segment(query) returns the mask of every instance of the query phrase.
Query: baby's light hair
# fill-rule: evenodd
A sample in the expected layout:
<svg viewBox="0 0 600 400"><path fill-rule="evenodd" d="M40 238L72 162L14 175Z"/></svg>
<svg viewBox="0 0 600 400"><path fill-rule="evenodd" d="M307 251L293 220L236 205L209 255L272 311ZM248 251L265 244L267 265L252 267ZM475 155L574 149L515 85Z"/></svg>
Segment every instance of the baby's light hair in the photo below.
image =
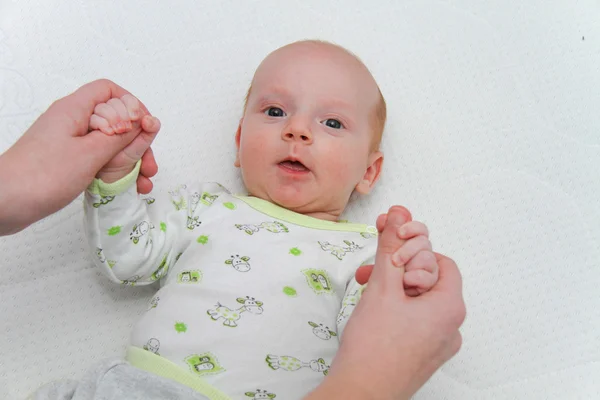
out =
<svg viewBox="0 0 600 400"><path fill-rule="evenodd" d="M373 131L373 135L371 147L371 152L378 151L384 130L387 117L387 108L385 99L376 81L379 97L370 118ZM295 44L304 43L308 43L332 46L344 52L355 59L370 73L370 71L359 57L347 49L334 43L322 40L312 39L294 42L281 48ZM252 88L252 81L245 95L243 111L245 113L247 108L248 100L250 96Z"/></svg>

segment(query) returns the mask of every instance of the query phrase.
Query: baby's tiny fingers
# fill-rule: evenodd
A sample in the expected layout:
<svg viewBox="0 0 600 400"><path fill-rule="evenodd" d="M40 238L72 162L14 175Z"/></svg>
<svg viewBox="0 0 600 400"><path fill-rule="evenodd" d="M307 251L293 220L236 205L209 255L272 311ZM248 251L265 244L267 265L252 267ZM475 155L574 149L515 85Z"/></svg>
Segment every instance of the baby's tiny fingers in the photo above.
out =
<svg viewBox="0 0 600 400"><path fill-rule="evenodd" d="M93 113L107 120L110 127L115 127L121 120L116 110L112 107L106 103L101 103L96 106Z"/></svg>
<svg viewBox="0 0 600 400"><path fill-rule="evenodd" d="M140 106L139 100L134 96L130 94L125 94L121 99L125 106L129 115L131 121L135 121L141 118L143 112Z"/></svg>
<svg viewBox="0 0 600 400"><path fill-rule="evenodd" d="M392 255L392 262L397 266L401 265L405 265L417 254L422 251L427 250L432 251L432 247L431 243L427 237L422 235L415 237L408 240Z"/></svg>
<svg viewBox="0 0 600 400"><path fill-rule="evenodd" d="M93 114L90 119L89 125L89 129L90 131L99 130L105 134L109 135L113 135L114 133L113 129L109 126L109 124L107 120L95 114Z"/></svg>
<svg viewBox="0 0 600 400"><path fill-rule="evenodd" d="M405 266L405 270L408 272L409 271L421 269L431 273L437 276L439 268L437 261L433 252L426 250L418 252Z"/></svg>
<svg viewBox="0 0 600 400"><path fill-rule="evenodd" d="M410 221L400 227L398 231L399 238L404 239L409 239L421 235L429 238L429 231L426 225L418 221Z"/></svg>
<svg viewBox="0 0 600 400"><path fill-rule="evenodd" d="M429 290L436 284L437 280L437 276L428 272L424 270L419 269L411 271L405 273L404 278L404 285L407 294L412 296L421 294Z"/></svg>
<svg viewBox="0 0 600 400"><path fill-rule="evenodd" d="M119 99L113 98L106 103L113 108L117 113L120 120L117 124L112 126L116 133L122 133L130 131L133 127L131 122L129 116L128 112L123 102Z"/></svg>

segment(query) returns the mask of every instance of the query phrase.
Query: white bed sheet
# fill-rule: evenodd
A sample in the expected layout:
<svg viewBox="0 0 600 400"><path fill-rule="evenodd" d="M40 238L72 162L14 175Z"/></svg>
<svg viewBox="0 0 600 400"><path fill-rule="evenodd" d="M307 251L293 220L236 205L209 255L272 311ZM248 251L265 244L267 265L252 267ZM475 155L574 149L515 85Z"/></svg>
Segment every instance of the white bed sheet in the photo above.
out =
<svg viewBox="0 0 600 400"><path fill-rule="evenodd" d="M468 311L462 349L415 397L421 399L600 399L600 3L596 1L375 1L368 7L361 1L230 1L145 2L0 0L0 150L6 149L53 100L94 79L107 76L137 94L164 124L154 147L161 170L155 185L161 191L184 175L221 182L236 192L242 190L241 181L233 166L234 136L244 94L255 67L268 52L286 43L307 37L334 40L359 54L371 68L387 99L389 120L383 143L386 160L382 182L371 196L352 204L348 218L369 222L391 204L403 204L430 227L435 248L452 256L461 268ZM78 376L98 359L122 354L131 327L155 289L114 287L94 269L83 239L81 202L77 202L15 236L0 239L0 399L19 399L49 380Z"/></svg>

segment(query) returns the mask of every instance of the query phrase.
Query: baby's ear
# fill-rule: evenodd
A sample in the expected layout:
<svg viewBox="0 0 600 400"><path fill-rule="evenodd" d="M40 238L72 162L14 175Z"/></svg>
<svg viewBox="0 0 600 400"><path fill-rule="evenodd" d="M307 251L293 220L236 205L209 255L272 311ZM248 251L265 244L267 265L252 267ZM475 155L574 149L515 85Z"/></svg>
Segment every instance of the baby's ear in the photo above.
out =
<svg viewBox="0 0 600 400"><path fill-rule="evenodd" d="M368 194L373 188L375 184L379 179L382 167L384 156L379 150L375 152L371 153L368 159L368 165L365 173L362 178L355 187L356 191L362 194Z"/></svg>
<svg viewBox="0 0 600 400"><path fill-rule="evenodd" d="M236 149L236 158L234 162L234 166L239 168L240 166L239 153L240 149L241 133L241 127L243 120L243 118L241 118L236 133L235 137Z"/></svg>

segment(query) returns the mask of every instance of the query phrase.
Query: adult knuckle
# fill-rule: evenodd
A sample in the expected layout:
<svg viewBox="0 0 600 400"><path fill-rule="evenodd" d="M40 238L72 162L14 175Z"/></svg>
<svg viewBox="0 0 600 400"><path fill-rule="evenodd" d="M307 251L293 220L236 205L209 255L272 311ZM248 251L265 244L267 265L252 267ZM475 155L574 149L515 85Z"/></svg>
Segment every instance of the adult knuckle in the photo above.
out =
<svg viewBox="0 0 600 400"><path fill-rule="evenodd" d="M93 82L95 84L99 84L109 86L107 85L112 85L115 83L110 80L111 79L104 78L100 78Z"/></svg>
<svg viewBox="0 0 600 400"><path fill-rule="evenodd" d="M452 313L452 321L455 326L461 326L464 322L466 318L466 308L464 302L460 302L460 304L454 307L454 309Z"/></svg>
<svg viewBox="0 0 600 400"><path fill-rule="evenodd" d="M452 354L457 354L460 350L462 347L463 341L462 336L459 331L455 339L452 344L451 351L454 353Z"/></svg>

